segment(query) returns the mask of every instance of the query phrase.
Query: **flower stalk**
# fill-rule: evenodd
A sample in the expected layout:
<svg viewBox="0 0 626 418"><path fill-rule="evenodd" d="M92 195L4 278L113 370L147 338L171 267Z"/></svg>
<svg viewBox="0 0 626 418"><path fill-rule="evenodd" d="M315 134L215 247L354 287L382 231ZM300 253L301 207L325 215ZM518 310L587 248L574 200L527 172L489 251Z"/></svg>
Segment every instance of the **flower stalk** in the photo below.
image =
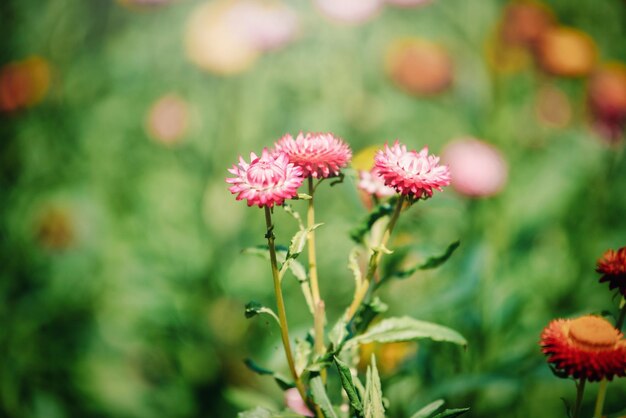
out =
<svg viewBox="0 0 626 418"><path fill-rule="evenodd" d="M582 404L582 400L584 394L586 379L582 377L576 385L577 389L577 396L575 405L573 413L573 418L579 418L580 416L580 412Z"/></svg>
<svg viewBox="0 0 626 418"><path fill-rule="evenodd" d="M400 194L391 218L385 230L378 249L374 250L370 258L366 277L362 285L356 291L352 302L346 313L346 321L349 322L354 316L368 293L368 289L373 285L371 283L374 277L383 254L383 249L386 245L396 224L402 209L406 197L404 194Z"/></svg>
<svg viewBox="0 0 626 418"><path fill-rule="evenodd" d="M315 231L312 226L315 225L314 194L315 189L313 183L313 176L308 176L308 192L311 197L308 201L307 216L307 225L309 229L307 238L309 273L314 312L314 349L316 354L321 355L325 353L324 339L325 307L320 295L317 270L315 239Z"/></svg>
<svg viewBox="0 0 626 418"><path fill-rule="evenodd" d="M265 217L267 229L266 238L267 238L270 255L270 260L276 301L281 333L281 337L290 372L294 380L299 393L305 403L306 401L306 390L296 370L294 359L290 345L287 319L277 262L275 246L275 237L273 233L273 225L271 217L271 209L265 205Z"/></svg>

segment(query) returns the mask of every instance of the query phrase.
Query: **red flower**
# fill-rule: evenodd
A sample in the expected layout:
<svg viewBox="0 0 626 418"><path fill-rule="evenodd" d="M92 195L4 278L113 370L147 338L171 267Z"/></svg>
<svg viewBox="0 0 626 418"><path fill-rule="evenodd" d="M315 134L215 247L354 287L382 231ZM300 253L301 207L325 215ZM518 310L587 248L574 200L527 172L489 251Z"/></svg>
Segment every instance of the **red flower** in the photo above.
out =
<svg viewBox="0 0 626 418"><path fill-rule="evenodd" d="M621 376L626 375L626 341L621 333L610 323L601 317L589 315L572 320L555 319L542 331L540 344L543 352L547 357L547 361L566 376L571 376L575 378L583 378L590 381L599 381L605 378L611 381L614 375Z"/></svg>
<svg viewBox="0 0 626 418"><path fill-rule="evenodd" d="M626 297L626 247L622 247L616 251L609 249L597 262L596 272L603 274L599 281L601 282L609 282L609 288L612 289L618 288L621 294Z"/></svg>

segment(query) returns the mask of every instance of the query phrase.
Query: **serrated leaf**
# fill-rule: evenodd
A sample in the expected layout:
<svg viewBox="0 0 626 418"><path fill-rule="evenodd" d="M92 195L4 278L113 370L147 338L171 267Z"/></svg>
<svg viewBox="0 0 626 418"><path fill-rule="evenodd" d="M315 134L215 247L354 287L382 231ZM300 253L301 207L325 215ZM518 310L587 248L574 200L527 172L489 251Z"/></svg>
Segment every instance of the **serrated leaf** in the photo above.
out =
<svg viewBox="0 0 626 418"><path fill-rule="evenodd" d="M256 409L241 412L236 416L239 418L301 418L301 415L288 411L276 412L265 409L266 408L257 407Z"/></svg>
<svg viewBox="0 0 626 418"><path fill-rule="evenodd" d="M388 275L385 279L389 278L393 278L402 279L409 277L419 270L433 269L441 265L450 258L453 253L460 246L460 241L455 241L448 246L443 254L436 256L429 257L426 261L420 264L406 270L395 272Z"/></svg>
<svg viewBox="0 0 626 418"><path fill-rule="evenodd" d="M324 384L320 375L316 375L310 379L310 386L312 397L314 401L320 408L322 412L326 418L338 418L329 399L325 389Z"/></svg>
<svg viewBox="0 0 626 418"><path fill-rule="evenodd" d="M366 374L366 378L365 395L363 403L363 408L364 418L382 418L385 416L385 412L383 402L381 384L380 379L376 365L375 357L372 353L371 364L368 368Z"/></svg>
<svg viewBox="0 0 626 418"><path fill-rule="evenodd" d="M309 361L311 352L312 352L312 347L310 342L302 339L296 338L295 343L295 349L294 360L296 372L300 376L306 367Z"/></svg>
<svg viewBox="0 0 626 418"><path fill-rule="evenodd" d="M274 318L280 328L280 323L279 319L275 313L269 308L264 306L258 302L252 301L245 305L245 317L249 319L257 315L263 314L267 314Z"/></svg>
<svg viewBox="0 0 626 418"><path fill-rule="evenodd" d="M352 271L356 286L358 289L361 285L362 281L362 273L358 261L358 259L361 254L359 247L354 247L351 251L348 258L348 268Z"/></svg>
<svg viewBox="0 0 626 418"><path fill-rule="evenodd" d="M447 409L444 411L434 416L433 418L452 418L457 417L464 414L470 410L470 408L461 408L457 409Z"/></svg>
<svg viewBox="0 0 626 418"><path fill-rule="evenodd" d="M342 315L332 328L328 335L329 339L334 346L335 347L339 346L348 333L347 324L344 319L344 316Z"/></svg>
<svg viewBox="0 0 626 418"><path fill-rule="evenodd" d="M379 342L383 343L414 340L426 338L436 341L449 342L466 347L467 342L463 336L456 331L440 325L407 317L392 317L384 320L368 329L365 333L350 340L346 343L346 347L355 344L360 344L372 342Z"/></svg>
<svg viewBox="0 0 626 418"><path fill-rule="evenodd" d="M296 258L303 250L306 243L308 233L318 228L323 223L318 223L306 228L300 230L292 237L291 244L288 251L287 258Z"/></svg>
<svg viewBox="0 0 626 418"><path fill-rule="evenodd" d="M444 405L444 400L440 399L439 399L424 407L411 416L411 418L426 418L430 417L430 416Z"/></svg>
<svg viewBox="0 0 626 418"><path fill-rule="evenodd" d="M312 196L308 194L304 193L298 193L297 196L298 199L305 200L311 200L312 198Z"/></svg>
<svg viewBox="0 0 626 418"><path fill-rule="evenodd" d="M334 359L335 364L338 370L340 379L342 386L346 393L351 406L359 417L363 416L363 407L360 400L357 390L354 384L351 371L347 364L346 364L340 360L335 356Z"/></svg>
<svg viewBox="0 0 626 418"><path fill-rule="evenodd" d="M353 335L359 334L367 329L370 324L378 315L387 311L388 307L379 297L374 297L373 300L362 305L355 316L351 324L351 330Z"/></svg>
<svg viewBox="0 0 626 418"><path fill-rule="evenodd" d="M286 390L295 387L295 384L279 373L273 371L262 367L255 363L252 359L246 358L243 363L251 370L260 375L271 375L277 383L282 390Z"/></svg>

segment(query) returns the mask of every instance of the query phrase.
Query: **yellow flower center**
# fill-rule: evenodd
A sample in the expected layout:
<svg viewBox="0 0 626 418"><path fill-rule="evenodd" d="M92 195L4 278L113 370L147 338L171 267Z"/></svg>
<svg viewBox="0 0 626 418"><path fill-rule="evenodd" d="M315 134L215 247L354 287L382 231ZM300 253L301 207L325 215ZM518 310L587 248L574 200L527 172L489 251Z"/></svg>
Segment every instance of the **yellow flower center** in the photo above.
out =
<svg viewBox="0 0 626 418"><path fill-rule="evenodd" d="M607 348L616 344L618 340L618 332L608 321L596 316L583 316L572 321L570 325L569 333L572 339L581 345L594 348Z"/></svg>

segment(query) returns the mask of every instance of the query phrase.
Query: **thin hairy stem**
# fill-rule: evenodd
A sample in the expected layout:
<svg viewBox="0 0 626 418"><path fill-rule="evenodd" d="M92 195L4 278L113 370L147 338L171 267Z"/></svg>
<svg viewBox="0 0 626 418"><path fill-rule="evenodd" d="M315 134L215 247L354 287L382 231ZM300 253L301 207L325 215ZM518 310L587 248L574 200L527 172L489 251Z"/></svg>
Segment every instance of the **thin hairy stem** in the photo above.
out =
<svg viewBox="0 0 626 418"><path fill-rule="evenodd" d="M265 215L267 230L266 236L270 253L270 258L274 287L282 341L289 368L299 393L305 403L306 401L306 391L303 384L298 375L295 366L294 358L291 350L286 313L279 275L275 246L275 237L273 233L273 227L270 208L265 206Z"/></svg>

